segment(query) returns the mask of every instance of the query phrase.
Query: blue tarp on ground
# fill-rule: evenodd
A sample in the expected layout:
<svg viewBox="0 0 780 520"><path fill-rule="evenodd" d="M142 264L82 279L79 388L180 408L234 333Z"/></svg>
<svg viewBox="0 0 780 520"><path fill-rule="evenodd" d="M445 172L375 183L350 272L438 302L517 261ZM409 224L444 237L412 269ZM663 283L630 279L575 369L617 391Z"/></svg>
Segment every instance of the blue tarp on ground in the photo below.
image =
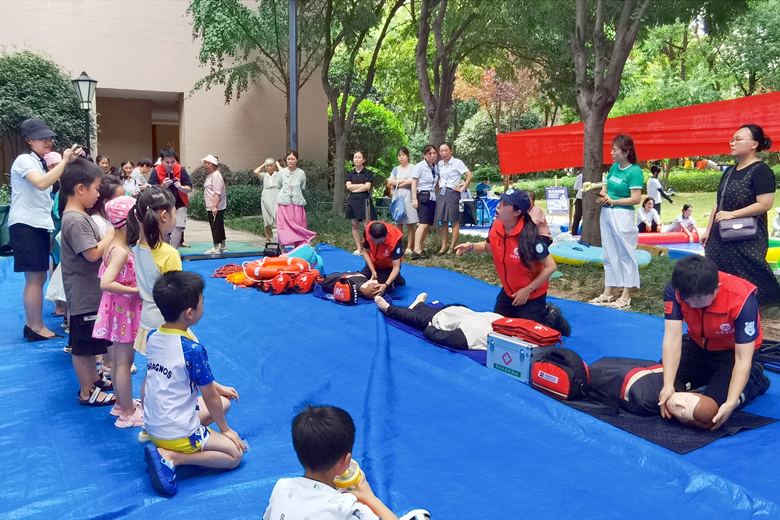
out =
<svg viewBox="0 0 780 520"><path fill-rule="evenodd" d="M63 342L23 343L22 276L12 272L12 260L0 258L0 416L3 426L0 441L0 510L4 518L244 518L261 517L276 479L302 474L291 444L290 421L304 403L331 404L347 409L358 427L353 457L361 463L376 494L397 513L423 506L438 519L493 518L683 518L690 519L780 517L778 423L721 440L685 456L677 455L565 406L504 375L389 326L371 304L347 308L309 295L272 296L253 290L235 290L223 280L207 278L223 261L213 260L185 263L185 268L206 276L205 316L194 329L207 348L216 380L237 388L241 396L228 415L229 424L250 442L251 450L236 471L225 473L179 468L179 495L169 499L156 496L146 476L136 429L118 430L106 409L89 409L76 404L77 382ZM661 355L662 319L554 299L569 319L574 333L564 342L590 363L605 355L655 359ZM446 303L466 302L476 310L490 310L498 288L451 271L403 265L408 284ZM773 388L747 410L771 417L780 418L780 381L772 374ZM324 246L320 251L329 270L358 270L362 261L343 251ZM144 359L137 355L138 374L133 378L136 396L144 373ZM46 318L55 331L59 319Z"/></svg>

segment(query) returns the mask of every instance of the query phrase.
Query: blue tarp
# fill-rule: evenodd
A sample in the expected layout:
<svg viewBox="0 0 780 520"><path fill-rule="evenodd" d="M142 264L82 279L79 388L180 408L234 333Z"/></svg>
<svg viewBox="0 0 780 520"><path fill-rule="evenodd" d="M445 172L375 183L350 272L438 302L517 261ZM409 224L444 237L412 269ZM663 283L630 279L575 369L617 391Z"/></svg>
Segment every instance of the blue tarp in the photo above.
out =
<svg viewBox="0 0 780 520"><path fill-rule="evenodd" d="M374 306L343 307L307 294L274 296L253 290L235 290L223 280L207 278L226 261L212 260L185 263L185 268L206 276L205 315L194 331L207 347L216 380L239 389L240 399L227 416L231 426L250 442L251 449L237 470L225 473L185 468L178 469L179 493L171 499L156 496L146 474L136 430L118 430L107 408L89 409L76 404L77 383L69 355L61 352L66 340L28 344L23 342L22 276L12 272L12 260L0 258L0 328L0 415L2 419L0 513L5 518L241 518L261 517L276 479L302 474L291 443L290 421L305 403L337 405L347 410L355 420L357 433L353 457L361 463L376 494L398 514L420 506L431 511L434 519L503 518L680 518L691 519L780 517L778 423L721 440L682 457L569 408L500 373L387 325ZM660 358L663 321L659 318L554 299L572 324L572 336L564 342L590 363L606 355L653 359ZM445 303L464 302L476 310L491 310L498 288L454 272L405 264L402 272L409 285ZM329 270L358 270L362 260L324 245L319 250ZM780 418L778 377L771 375L774 386L747 411ZM139 354L133 392L138 395L145 362ZM45 312L50 329L57 330L59 319L48 317L53 307L47 303Z"/></svg>

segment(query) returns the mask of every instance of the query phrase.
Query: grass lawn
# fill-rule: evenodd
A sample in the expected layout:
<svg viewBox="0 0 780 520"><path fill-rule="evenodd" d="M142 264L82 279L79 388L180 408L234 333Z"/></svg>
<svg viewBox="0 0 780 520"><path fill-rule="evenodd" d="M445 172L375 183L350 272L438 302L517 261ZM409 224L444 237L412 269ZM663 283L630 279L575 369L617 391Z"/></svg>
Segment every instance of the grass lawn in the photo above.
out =
<svg viewBox="0 0 780 520"><path fill-rule="evenodd" d="M559 264L557 269L565 275L550 281L549 295L572 300L588 301L603 291L604 276L603 267L592 264L578 266ZM632 296L631 311L659 316L663 315L663 291L670 278L675 262L666 257L654 257L648 266L640 269L641 288L633 291ZM463 273L495 285L500 283L490 255L467 254L460 258L450 255L433 255L427 260L413 262L413 265L439 267ZM307 215L309 228L317 232L316 243L324 242L348 251L353 251L355 246L351 233L349 220L329 212L316 213L311 210ZM701 215L709 213L715 201L715 193L680 193L674 195L675 205L664 203L663 220L666 225L671 222L685 204L691 204L694 209L694 216L701 227L705 226L708 219ZM261 216L232 219L226 219L225 224L228 228L252 232L259 235L263 235L263 222ZM440 245L439 229L435 229L426 239L424 250L430 253L438 252ZM772 309L765 318L780 318L780 311ZM461 235L460 242L475 241L475 237ZM542 208L546 210L545 201L539 201ZM557 222L562 221L561 217L557 217Z"/></svg>

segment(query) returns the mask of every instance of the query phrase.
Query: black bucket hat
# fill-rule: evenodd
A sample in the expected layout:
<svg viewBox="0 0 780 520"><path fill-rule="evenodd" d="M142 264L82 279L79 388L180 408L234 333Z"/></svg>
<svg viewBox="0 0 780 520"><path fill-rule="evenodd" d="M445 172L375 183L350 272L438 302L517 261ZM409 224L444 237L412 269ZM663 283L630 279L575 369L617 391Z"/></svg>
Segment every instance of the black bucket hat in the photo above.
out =
<svg viewBox="0 0 780 520"><path fill-rule="evenodd" d="M23 122L20 127L20 131L25 138L32 140L57 137L57 135L43 120L36 118L30 118Z"/></svg>

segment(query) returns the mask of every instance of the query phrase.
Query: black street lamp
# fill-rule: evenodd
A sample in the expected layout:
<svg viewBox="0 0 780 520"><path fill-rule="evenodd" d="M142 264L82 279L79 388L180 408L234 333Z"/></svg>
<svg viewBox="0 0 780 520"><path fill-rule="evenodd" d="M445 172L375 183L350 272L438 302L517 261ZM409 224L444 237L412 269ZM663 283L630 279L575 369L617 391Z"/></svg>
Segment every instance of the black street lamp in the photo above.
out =
<svg viewBox="0 0 780 520"><path fill-rule="evenodd" d="M72 81L78 98L81 104L81 108L85 111L86 131L86 141L85 145L87 154L91 155L90 115L90 113L95 92L97 81L89 77L86 72L82 72L80 76Z"/></svg>

